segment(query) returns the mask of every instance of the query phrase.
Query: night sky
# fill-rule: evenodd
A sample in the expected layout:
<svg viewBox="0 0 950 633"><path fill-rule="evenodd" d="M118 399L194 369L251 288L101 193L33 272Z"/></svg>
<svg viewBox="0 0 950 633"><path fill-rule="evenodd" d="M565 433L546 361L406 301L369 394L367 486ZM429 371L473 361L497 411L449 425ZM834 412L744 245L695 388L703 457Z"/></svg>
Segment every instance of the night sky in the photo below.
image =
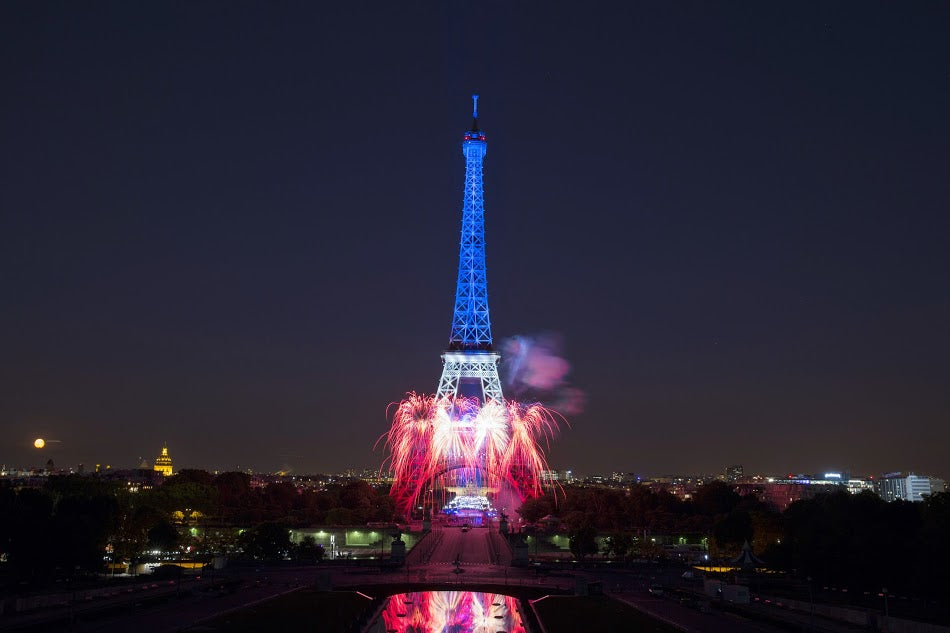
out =
<svg viewBox="0 0 950 633"><path fill-rule="evenodd" d="M480 126L488 136L485 176L489 287L496 344L518 335L557 341L572 370L546 400L577 388L586 402L552 448L552 466L583 472L700 473L741 462L748 471L878 473L903 469L950 478L950 219L950 5L945 2L594 3L518 2L38 2L0 3L0 463L131 467L168 445L177 467L325 472L380 464L384 454L372 444L388 427L386 407L409 390L434 393L449 332L457 262L464 162L459 142L470 121L470 93L479 91ZM37 452L32 439L60 440Z"/></svg>

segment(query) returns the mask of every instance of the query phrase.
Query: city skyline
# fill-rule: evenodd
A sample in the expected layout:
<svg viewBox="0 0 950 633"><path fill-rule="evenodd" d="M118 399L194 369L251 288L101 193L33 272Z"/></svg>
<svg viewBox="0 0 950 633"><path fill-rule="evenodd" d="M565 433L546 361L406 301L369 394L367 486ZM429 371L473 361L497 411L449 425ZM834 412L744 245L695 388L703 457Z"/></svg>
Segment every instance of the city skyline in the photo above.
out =
<svg viewBox="0 0 950 633"><path fill-rule="evenodd" d="M740 473L737 477L731 472L737 465L725 464L717 470L705 471L673 471L669 470L643 471L608 469L580 470L568 465L551 465L547 473L556 473L558 478L567 477L578 480L603 478L627 481L653 481L658 479L703 478L730 481L772 478L779 479L838 479L844 481L850 478L874 480L897 474L911 474L943 479L939 472L931 472L910 468L858 472L835 466L814 470L806 470L792 465L788 468L772 470L743 470L743 465L739 465ZM89 474L144 470L162 470L170 464L169 450L166 445L153 456L140 455L132 460L106 460L93 463L64 464L58 463L41 450L35 451L36 457L53 461L51 470L49 463L13 464L0 464L8 476L16 476L20 473L36 472ZM242 464L179 463L176 459L174 470L198 470L216 474L231 472L241 472L260 475L288 477L334 476L364 478L373 473L373 477L392 478L393 471L385 466L381 467L377 464L352 464L340 469L296 470L289 463L273 469L258 469Z"/></svg>
<svg viewBox="0 0 950 633"><path fill-rule="evenodd" d="M383 461L372 443L388 429L386 407L409 391L433 393L432 361L445 346L457 250L460 105L475 88L490 141L487 243L497 341L537 340L560 372L535 395L545 403L583 391L583 403L550 451L551 466L585 471L716 472L734 462L758 472L845 470L863 473L909 470L946 478L950 300L947 295L948 107L946 7L874 7L855 13L843 7L613 8L579 19L564 6L536 15L526 8L467 5L435 11L390 7L367 13L348 8L134 7L116 3L52 11L26 3L0 7L0 45L10 98L0 111L0 130L8 148L2 163L0 250L9 306L0 315L5 351L0 370L0 463L23 466L149 460L164 441L179 464L327 473ZM57 440L38 451L34 438Z"/></svg>

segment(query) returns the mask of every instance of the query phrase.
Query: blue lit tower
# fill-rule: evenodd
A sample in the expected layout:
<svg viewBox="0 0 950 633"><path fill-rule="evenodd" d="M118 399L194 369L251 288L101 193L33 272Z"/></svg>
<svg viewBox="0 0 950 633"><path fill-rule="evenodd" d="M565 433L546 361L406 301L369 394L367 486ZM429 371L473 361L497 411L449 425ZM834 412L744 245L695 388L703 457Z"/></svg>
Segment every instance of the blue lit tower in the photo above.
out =
<svg viewBox="0 0 950 633"><path fill-rule="evenodd" d="M483 163L487 150L486 137L478 127L477 95L473 95L473 125L464 135L461 149L466 161L458 274L448 349L442 354L443 368L435 399L414 394L399 404L387 439L394 476L391 493L407 516L424 507L424 527L431 513L438 510L457 519L477 524L494 513L494 507L513 506L528 497L542 493L542 472L548 468L540 445L557 428L557 421L543 406L505 402L498 374L499 354L494 352L488 301L484 217Z"/></svg>
<svg viewBox="0 0 950 633"><path fill-rule="evenodd" d="M466 160L465 188L463 199L461 237L458 274L453 317L448 350L442 355L443 369L437 392L438 398L462 395L479 397L484 404L493 401L503 405L503 396L497 368L500 356L493 351L488 299L485 245L483 177L483 160L487 150L486 136L478 128L477 95L473 95L473 126L464 135L461 149Z"/></svg>

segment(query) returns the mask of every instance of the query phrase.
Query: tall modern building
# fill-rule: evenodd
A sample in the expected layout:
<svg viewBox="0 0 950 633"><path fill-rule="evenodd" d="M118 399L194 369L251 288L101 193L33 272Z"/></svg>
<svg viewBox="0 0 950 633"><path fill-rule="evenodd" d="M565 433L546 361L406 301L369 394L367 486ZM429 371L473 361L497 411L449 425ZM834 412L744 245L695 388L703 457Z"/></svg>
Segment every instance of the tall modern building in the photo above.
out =
<svg viewBox="0 0 950 633"><path fill-rule="evenodd" d="M724 474L725 481L735 483L741 481L744 475L744 470L742 465L731 465L726 467Z"/></svg>
<svg viewBox="0 0 950 633"><path fill-rule="evenodd" d="M924 496L942 490L942 482L925 476L920 476L913 473L890 473L883 476L878 482L878 494L886 501L902 500L915 502L922 501Z"/></svg>

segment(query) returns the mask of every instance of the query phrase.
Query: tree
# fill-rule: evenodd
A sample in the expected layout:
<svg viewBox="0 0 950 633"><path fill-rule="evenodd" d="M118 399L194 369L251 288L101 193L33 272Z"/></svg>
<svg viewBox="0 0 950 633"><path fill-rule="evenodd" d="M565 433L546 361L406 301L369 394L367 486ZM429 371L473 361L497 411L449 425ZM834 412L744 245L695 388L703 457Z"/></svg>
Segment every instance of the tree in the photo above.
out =
<svg viewBox="0 0 950 633"><path fill-rule="evenodd" d="M8 481L0 481L0 516L14 518L15 514L17 494ZM0 520L0 558L3 558L10 553L10 544L13 532L10 520Z"/></svg>
<svg viewBox="0 0 950 633"><path fill-rule="evenodd" d="M396 508L395 501L387 492L379 491L374 501L374 506L372 514L368 519L372 521L381 522L391 522L395 520L396 516Z"/></svg>
<svg viewBox="0 0 950 633"><path fill-rule="evenodd" d="M298 500L298 495L296 487L292 484L288 482L275 482L268 485L264 492L264 505L266 517L271 520L288 520L292 517L295 504Z"/></svg>
<svg viewBox="0 0 950 633"><path fill-rule="evenodd" d="M241 535L241 544L245 554L251 558L259 560L283 560L291 550L290 532L286 525L276 522L265 522L258 526L247 530Z"/></svg>
<svg viewBox="0 0 950 633"><path fill-rule="evenodd" d="M630 534L622 532L615 532L605 539L603 552L605 556L611 557L622 560L624 560L633 547L633 539Z"/></svg>
<svg viewBox="0 0 950 633"><path fill-rule="evenodd" d="M4 547L16 575L21 581L41 582L45 581L56 563L56 552L50 545L56 541L52 525L53 503L53 496L46 491L35 489L24 489L17 492L10 502L11 512L4 519L8 533L7 542Z"/></svg>
<svg viewBox="0 0 950 633"><path fill-rule="evenodd" d="M147 531L148 547L151 549L161 550L166 552L174 550L178 545L180 537L177 529L168 520L163 518Z"/></svg>
<svg viewBox="0 0 950 633"><path fill-rule="evenodd" d="M753 525L749 513L741 510L735 510L720 518L714 525L713 532L715 543L719 550L720 555L724 554L732 556L737 555L746 540L752 541Z"/></svg>
<svg viewBox="0 0 950 633"><path fill-rule="evenodd" d="M304 561L317 562L323 560L325 553L325 549L321 544L317 544L313 536L307 535L302 538L300 542L294 548L294 556L297 561Z"/></svg>
<svg viewBox="0 0 950 633"><path fill-rule="evenodd" d="M534 497L525 500L523 504L517 510L518 513L525 522L530 523L534 523L551 513L553 508L553 502L547 497Z"/></svg>
<svg viewBox="0 0 950 633"><path fill-rule="evenodd" d="M728 514L739 504L741 498L729 484L719 481L714 481L700 487L693 496L692 505L697 513L712 517Z"/></svg>
<svg viewBox="0 0 950 633"><path fill-rule="evenodd" d="M103 565L103 553L111 537L117 533L119 525L118 503L115 496L97 496L86 498L79 496L68 496L59 500L55 507L52 524L54 534L59 535L53 544L57 565L70 570L78 568L88 572L99 572Z"/></svg>
<svg viewBox="0 0 950 633"><path fill-rule="evenodd" d="M576 559L582 560L591 555L596 554L598 550L596 540L596 530L592 525L588 524L571 530L569 534L569 544L570 550Z"/></svg>
<svg viewBox="0 0 950 633"><path fill-rule="evenodd" d="M183 469L165 481L165 485L169 484L174 485L184 483L193 483L205 486L211 486L213 482L213 476L207 471L200 469Z"/></svg>
<svg viewBox="0 0 950 633"><path fill-rule="evenodd" d="M337 507L328 511L326 515L326 523L329 525L353 525L356 521L356 516L353 510L347 508Z"/></svg>
<svg viewBox="0 0 950 633"><path fill-rule="evenodd" d="M761 553L771 546L779 543L783 535L783 527L781 515L773 511L767 510L754 510L749 512L752 525L753 539L752 543L755 551Z"/></svg>
<svg viewBox="0 0 950 633"><path fill-rule="evenodd" d="M222 521L231 525L252 524L262 521L262 504L261 495L250 487L250 477L247 473L231 471L219 474L214 480L213 484L217 492L219 514Z"/></svg>
<svg viewBox="0 0 950 633"><path fill-rule="evenodd" d="M919 505L921 516L920 536L917 542L919 546L916 554L917 562L914 575L920 593L943 599L950 594L950 576L945 572L950 566L950 551L947 547L947 538L950 533L950 493L944 492L926 496Z"/></svg>
<svg viewBox="0 0 950 633"><path fill-rule="evenodd" d="M631 487L623 502L625 514L632 527L647 527L647 514L656 507L658 503L657 496L654 492L645 486L640 484L636 484Z"/></svg>
<svg viewBox="0 0 950 633"><path fill-rule="evenodd" d="M340 506L353 512L353 521L360 523L364 523L372 517L377 496L376 492L369 483L361 480L355 480L344 485L340 493Z"/></svg>

